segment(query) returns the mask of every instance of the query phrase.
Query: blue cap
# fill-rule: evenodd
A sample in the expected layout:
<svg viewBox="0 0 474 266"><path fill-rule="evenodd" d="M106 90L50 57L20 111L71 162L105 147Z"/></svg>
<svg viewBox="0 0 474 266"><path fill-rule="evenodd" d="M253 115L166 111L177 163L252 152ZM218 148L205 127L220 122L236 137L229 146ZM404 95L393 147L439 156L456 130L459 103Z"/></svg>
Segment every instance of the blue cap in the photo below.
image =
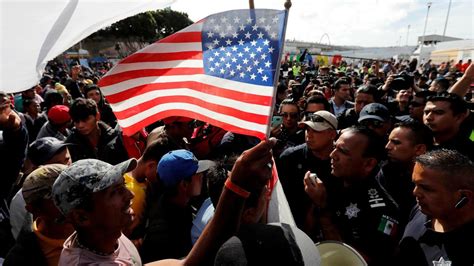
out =
<svg viewBox="0 0 474 266"><path fill-rule="evenodd" d="M168 152L162 157L158 164L157 170L159 178L165 187L170 187L174 186L183 180L188 179L195 174L203 172L207 170L212 166L213 162L208 160L203 160L199 161L194 155L193 153L187 150L181 149Z"/></svg>

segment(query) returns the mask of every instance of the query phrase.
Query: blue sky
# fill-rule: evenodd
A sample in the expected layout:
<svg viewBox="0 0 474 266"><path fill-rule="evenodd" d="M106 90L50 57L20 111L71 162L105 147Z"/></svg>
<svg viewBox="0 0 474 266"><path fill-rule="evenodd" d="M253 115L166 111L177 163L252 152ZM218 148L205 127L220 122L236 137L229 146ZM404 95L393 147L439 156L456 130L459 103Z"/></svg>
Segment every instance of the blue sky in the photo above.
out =
<svg viewBox="0 0 474 266"><path fill-rule="evenodd" d="M416 0L310 0L293 0L293 5L290 11L286 38L307 41L312 41L342 45L377 46L390 46L405 45L407 41L407 29L410 24L408 45L416 45L417 37L422 35L426 14L428 1ZM446 35L467 39L474 39L474 5L472 0L452 0L450 13ZM194 0L179 0L170 7L175 10L186 12L192 20L196 21L210 14L233 9L248 8L248 1ZM445 23L449 0L432 0L426 34L438 34L442 35ZM284 0L255 0L255 8L265 8L282 9ZM329 39L321 36L325 34L329 35Z"/></svg>

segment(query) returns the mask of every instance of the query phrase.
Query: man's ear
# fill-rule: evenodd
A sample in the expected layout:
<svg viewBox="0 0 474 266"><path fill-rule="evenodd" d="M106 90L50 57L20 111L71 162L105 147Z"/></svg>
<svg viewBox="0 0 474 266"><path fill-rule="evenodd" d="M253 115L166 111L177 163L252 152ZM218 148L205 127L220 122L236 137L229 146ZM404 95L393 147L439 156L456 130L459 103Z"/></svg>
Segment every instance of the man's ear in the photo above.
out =
<svg viewBox="0 0 474 266"><path fill-rule="evenodd" d="M369 173L373 171L376 166L377 166L378 162L375 158L367 158L364 163L364 168L367 173Z"/></svg>
<svg viewBox="0 0 474 266"><path fill-rule="evenodd" d="M426 153L427 148L425 144L418 144L416 145L415 146L415 152L416 156L422 155L422 154Z"/></svg>
<svg viewBox="0 0 474 266"><path fill-rule="evenodd" d="M91 224L91 220L89 218L88 213L84 210L79 209L75 209L71 211L71 212L68 216L68 217L72 224L77 225L81 227L86 227L90 225Z"/></svg>
<svg viewBox="0 0 474 266"><path fill-rule="evenodd" d="M95 117L98 122L101 118L100 112L97 111L97 113Z"/></svg>

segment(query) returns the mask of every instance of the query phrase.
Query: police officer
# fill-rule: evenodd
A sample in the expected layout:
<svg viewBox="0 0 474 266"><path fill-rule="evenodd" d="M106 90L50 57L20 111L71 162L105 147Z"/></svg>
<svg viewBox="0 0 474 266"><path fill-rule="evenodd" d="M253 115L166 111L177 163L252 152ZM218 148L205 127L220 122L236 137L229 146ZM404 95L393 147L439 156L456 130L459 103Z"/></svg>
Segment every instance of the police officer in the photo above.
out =
<svg viewBox="0 0 474 266"><path fill-rule="evenodd" d="M332 175L341 179L344 184L343 192L338 195L331 195L321 180L312 178L309 172L305 176L305 189L315 205L318 209L317 215L320 221L323 235L326 240L340 240L352 246L364 255L370 265L386 265L394 252L398 237L399 219L398 208L395 203L376 181L375 176L379 159L383 153L383 144L378 136L366 127L352 127L345 130L336 142L335 147L330 156L331 160ZM326 200L330 196L337 198L336 202Z"/></svg>

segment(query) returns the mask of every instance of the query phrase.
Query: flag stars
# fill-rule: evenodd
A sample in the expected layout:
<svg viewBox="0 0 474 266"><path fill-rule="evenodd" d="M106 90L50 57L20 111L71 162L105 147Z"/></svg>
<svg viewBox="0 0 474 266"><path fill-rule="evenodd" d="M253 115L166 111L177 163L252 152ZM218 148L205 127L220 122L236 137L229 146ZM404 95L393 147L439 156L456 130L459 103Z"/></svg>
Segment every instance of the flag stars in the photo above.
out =
<svg viewBox="0 0 474 266"><path fill-rule="evenodd" d="M267 68L271 66L271 62L270 61L266 61L268 62L265 62L265 67L267 67Z"/></svg>
<svg viewBox="0 0 474 266"><path fill-rule="evenodd" d="M263 76L262 77L262 81L266 82L268 79L269 78L265 75Z"/></svg>
<svg viewBox="0 0 474 266"><path fill-rule="evenodd" d="M225 60L225 58L224 57L220 57L219 61L220 60L222 62L226 61Z"/></svg>
<svg viewBox="0 0 474 266"><path fill-rule="evenodd" d="M213 71L214 73L215 69L214 67L210 67L209 69L212 73Z"/></svg>
<svg viewBox="0 0 474 266"><path fill-rule="evenodd" d="M253 40L252 42L251 40L251 46L256 46L257 42L258 41Z"/></svg>
<svg viewBox="0 0 474 266"><path fill-rule="evenodd" d="M208 38L212 38L214 36L214 32L211 31L207 33Z"/></svg>
<svg viewBox="0 0 474 266"><path fill-rule="evenodd" d="M252 27L253 32L254 31L257 31L258 29L258 27L255 23Z"/></svg>
<svg viewBox="0 0 474 266"><path fill-rule="evenodd" d="M232 32L232 37L236 39L238 36L238 35L235 31L233 34Z"/></svg>
<svg viewBox="0 0 474 266"><path fill-rule="evenodd" d="M245 29L245 27L242 23L239 27L240 32L241 31L244 31Z"/></svg>
<svg viewBox="0 0 474 266"><path fill-rule="evenodd" d="M241 23L240 22L240 18L239 17L235 17L233 20L235 24Z"/></svg>
<svg viewBox="0 0 474 266"><path fill-rule="evenodd" d="M249 54L250 58L254 59L256 54L252 52L251 54L250 52L250 56Z"/></svg>
<svg viewBox="0 0 474 266"><path fill-rule="evenodd" d="M235 46L232 46L231 48L232 52L235 52L239 49Z"/></svg>
<svg viewBox="0 0 474 266"><path fill-rule="evenodd" d="M246 46L244 49L244 51L248 53L250 50L250 48Z"/></svg>
<svg viewBox="0 0 474 266"><path fill-rule="evenodd" d="M228 23L226 27L227 31L231 32L230 31L232 30L232 26L229 24Z"/></svg>
<svg viewBox="0 0 474 266"><path fill-rule="evenodd" d="M212 58L211 56L208 60L211 62L215 61L214 60L213 56Z"/></svg>
<svg viewBox="0 0 474 266"><path fill-rule="evenodd" d="M248 64L249 60L246 58L244 58L243 61L244 64Z"/></svg>
<svg viewBox="0 0 474 266"><path fill-rule="evenodd" d="M250 39L251 38L251 34L252 33L249 32L245 33L245 37L246 39Z"/></svg>
<svg viewBox="0 0 474 266"><path fill-rule="evenodd" d="M269 47L268 49L268 53L273 53L274 50L276 50L272 47Z"/></svg>
<svg viewBox="0 0 474 266"><path fill-rule="evenodd" d="M261 17L259 20L259 22L263 24L264 22L265 24L266 18L265 17Z"/></svg>
<svg viewBox="0 0 474 266"><path fill-rule="evenodd" d="M220 70L221 75L222 74L226 73L225 72L225 71L222 67Z"/></svg>
<svg viewBox="0 0 474 266"><path fill-rule="evenodd" d="M219 45L219 40L217 39L216 38L213 42L214 45L217 46Z"/></svg>
<svg viewBox="0 0 474 266"><path fill-rule="evenodd" d="M231 64L229 63L227 63L225 64L226 68L230 68L231 66Z"/></svg>
<svg viewBox="0 0 474 266"><path fill-rule="evenodd" d="M242 68L242 67L239 63L236 67L236 69L240 71Z"/></svg>
<svg viewBox="0 0 474 266"><path fill-rule="evenodd" d="M266 47L267 46L269 45L270 41L266 39L263 41L263 43Z"/></svg>
<svg viewBox="0 0 474 266"><path fill-rule="evenodd" d="M247 72L251 72L252 71L252 67L250 66L249 66L246 68Z"/></svg>
<svg viewBox="0 0 474 266"><path fill-rule="evenodd" d="M220 63L218 62L216 62L214 63L215 67L219 67L220 65Z"/></svg>
<svg viewBox="0 0 474 266"><path fill-rule="evenodd" d="M225 49L222 45L219 49L221 51L225 51Z"/></svg>
<svg viewBox="0 0 474 266"><path fill-rule="evenodd" d="M257 69L258 74L262 74L264 70L260 67L260 68Z"/></svg>
<svg viewBox="0 0 474 266"><path fill-rule="evenodd" d="M237 57L243 57L243 53L241 52L240 51L237 55L239 56Z"/></svg>
<svg viewBox="0 0 474 266"><path fill-rule="evenodd" d="M227 51L226 54L227 57L229 57L233 54L231 52Z"/></svg>
<svg viewBox="0 0 474 266"><path fill-rule="evenodd" d="M220 29L220 25L216 24L215 26L214 24L214 29L217 33Z"/></svg>
<svg viewBox="0 0 474 266"><path fill-rule="evenodd" d="M259 61L257 60L254 61L254 66L257 66L259 63Z"/></svg>
<svg viewBox="0 0 474 266"><path fill-rule="evenodd" d="M277 36L276 32L273 32L270 34L271 38L276 39L277 37Z"/></svg>
<svg viewBox="0 0 474 266"><path fill-rule="evenodd" d="M258 52L261 52L263 48L259 46L259 47L256 48L257 53Z"/></svg>
<svg viewBox="0 0 474 266"><path fill-rule="evenodd" d="M264 34L261 32L257 34L258 38L261 39L263 38Z"/></svg>
<svg viewBox="0 0 474 266"><path fill-rule="evenodd" d="M244 42L241 38L238 42L239 45L244 45Z"/></svg>
<svg viewBox="0 0 474 266"><path fill-rule="evenodd" d="M251 74L250 77L251 80L255 80L256 76L255 74Z"/></svg>
<svg viewBox="0 0 474 266"><path fill-rule="evenodd" d="M261 57L262 60L265 60L267 56L266 54L262 54Z"/></svg>
<svg viewBox="0 0 474 266"><path fill-rule="evenodd" d="M271 26L269 25L268 25L264 26L264 27L267 32L271 30Z"/></svg>
<svg viewBox="0 0 474 266"><path fill-rule="evenodd" d="M210 23L214 24L215 23L215 19L213 18L211 18L210 21Z"/></svg>
<svg viewBox="0 0 474 266"><path fill-rule="evenodd" d="M247 18L247 20L246 20L248 24L252 23L253 19L251 18Z"/></svg>
<svg viewBox="0 0 474 266"><path fill-rule="evenodd" d="M218 57L220 54L218 51L215 51L214 54L214 56Z"/></svg>
<svg viewBox="0 0 474 266"><path fill-rule="evenodd" d="M236 63L237 61L237 60L234 56L231 60L232 63Z"/></svg>
<svg viewBox="0 0 474 266"><path fill-rule="evenodd" d="M225 32L220 32L219 34L220 38L224 38L226 36Z"/></svg>
<svg viewBox="0 0 474 266"><path fill-rule="evenodd" d="M275 16L272 20L272 21L274 24L278 23L279 18L277 17L279 16Z"/></svg>
<svg viewBox="0 0 474 266"><path fill-rule="evenodd" d="M241 72L239 76L241 77L239 78L244 78L245 77L245 73L243 72Z"/></svg>
<svg viewBox="0 0 474 266"><path fill-rule="evenodd" d="M235 76L235 72L236 71L232 70L229 72L230 76Z"/></svg>
<svg viewBox="0 0 474 266"><path fill-rule="evenodd" d="M226 40L226 45L230 46L232 43L233 42L229 39Z"/></svg>
<svg viewBox="0 0 474 266"><path fill-rule="evenodd" d="M221 20L222 23L226 23L227 22L227 18L226 17L222 17Z"/></svg>

